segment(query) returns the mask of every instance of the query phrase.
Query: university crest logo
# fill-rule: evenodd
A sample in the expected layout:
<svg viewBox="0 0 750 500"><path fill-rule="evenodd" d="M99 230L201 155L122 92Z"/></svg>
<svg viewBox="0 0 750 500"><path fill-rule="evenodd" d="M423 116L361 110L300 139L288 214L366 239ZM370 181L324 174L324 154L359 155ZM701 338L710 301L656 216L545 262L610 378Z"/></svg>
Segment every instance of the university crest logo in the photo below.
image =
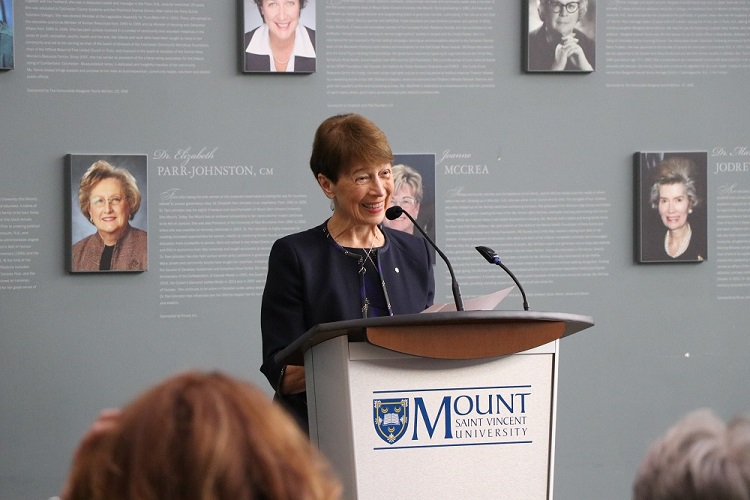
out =
<svg viewBox="0 0 750 500"><path fill-rule="evenodd" d="M408 399L392 399L388 400L374 400L374 427L379 437L389 444L393 444L399 440L405 433L408 426Z"/></svg>

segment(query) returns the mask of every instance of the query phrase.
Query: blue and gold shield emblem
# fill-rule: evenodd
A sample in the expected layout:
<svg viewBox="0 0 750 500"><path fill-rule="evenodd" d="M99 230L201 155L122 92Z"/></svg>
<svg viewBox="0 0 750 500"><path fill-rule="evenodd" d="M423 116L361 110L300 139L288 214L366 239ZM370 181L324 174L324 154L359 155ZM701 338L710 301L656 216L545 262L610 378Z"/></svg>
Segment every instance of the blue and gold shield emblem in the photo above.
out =
<svg viewBox="0 0 750 500"><path fill-rule="evenodd" d="M374 424L376 432L381 438L389 444L393 444L399 440L405 433L408 426L408 399L393 399L391 400L374 400Z"/></svg>

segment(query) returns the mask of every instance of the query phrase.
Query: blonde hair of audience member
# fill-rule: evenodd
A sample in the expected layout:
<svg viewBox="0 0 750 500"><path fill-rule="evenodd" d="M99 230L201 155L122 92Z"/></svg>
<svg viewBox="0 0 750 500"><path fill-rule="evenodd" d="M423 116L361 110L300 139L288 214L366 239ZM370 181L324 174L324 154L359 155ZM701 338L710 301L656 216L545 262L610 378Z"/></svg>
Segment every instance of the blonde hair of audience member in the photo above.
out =
<svg viewBox="0 0 750 500"><path fill-rule="evenodd" d="M666 434L652 445L640 467L633 488L633 500L674 500L680 499L703 500L750 500L750 415L738 416L726 424L709 409L701 409L689 414L668 430Z"/></svg>
<svg viewBox="0 0 750 500"><path fill-rule="evenodd" d="M239 500L262 499L316 500L341 498L341 485L333 476L327 463L311 444L289 415L256 387L219 373L188 372L168 379L147 391L119 412L104 412L82 442L75 456L69 480L61 497L65 500L91 499L186 500Z"/></svg>

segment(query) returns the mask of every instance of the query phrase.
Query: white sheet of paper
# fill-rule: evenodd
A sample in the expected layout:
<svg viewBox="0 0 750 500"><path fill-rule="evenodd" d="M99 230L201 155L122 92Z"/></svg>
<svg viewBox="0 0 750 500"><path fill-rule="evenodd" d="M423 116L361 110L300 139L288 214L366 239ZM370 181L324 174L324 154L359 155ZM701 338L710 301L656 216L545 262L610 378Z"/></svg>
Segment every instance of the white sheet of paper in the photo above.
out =
<svg viewBox="0 0 750 500"><path fill-rule="evenodd" d="M464 311L477 310L492 310L516 287L512 286L487 295L470 299L464 300ZM421 312L425 313L457 311L455 303L448 303L446 304L434 304Z"/></svg>

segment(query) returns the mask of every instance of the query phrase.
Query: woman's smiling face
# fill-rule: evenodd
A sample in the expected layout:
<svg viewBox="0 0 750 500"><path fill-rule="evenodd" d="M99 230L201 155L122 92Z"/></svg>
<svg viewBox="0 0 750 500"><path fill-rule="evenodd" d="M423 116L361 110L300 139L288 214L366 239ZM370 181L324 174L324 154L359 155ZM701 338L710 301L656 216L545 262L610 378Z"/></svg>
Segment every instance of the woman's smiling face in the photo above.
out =
<svg viewBox="0 0 750 500"><path fill-rule="evenodd" d="M92 221L99 233L107 244L113 244L126 228L130 217L130 203L126 196L121 181L115 178L105 178L97 183L91 191L89 201L89 212Z"/></svg>
<svg viewBox="0 0 750 500"><path fill-rule="evenodd" d="M663 224L670 230L678 229L682 227L686 224L690 207L691 208L686 186L682 183L674 183L670 184L664 184L659 187L659 197L658 208Z"/></svg>
<svg viewBox="0 0 750 500"><path fill-rule="evenodd" d="M300 5L299 0L263 0L261 9L264 20L269 30L269 35L272 39L280 41L286 41L293 38L300 19Z"/></svg>
<svg viewBox="0 0 750 500"><path fill-rule="evenodd" d="M378 225L384 220L385 211L390 205L394 187L390 163L366 167L356 167L341 175L336 183L328 183L328 188L333 196L335 211L355 224L361 224Z"/></svg>

